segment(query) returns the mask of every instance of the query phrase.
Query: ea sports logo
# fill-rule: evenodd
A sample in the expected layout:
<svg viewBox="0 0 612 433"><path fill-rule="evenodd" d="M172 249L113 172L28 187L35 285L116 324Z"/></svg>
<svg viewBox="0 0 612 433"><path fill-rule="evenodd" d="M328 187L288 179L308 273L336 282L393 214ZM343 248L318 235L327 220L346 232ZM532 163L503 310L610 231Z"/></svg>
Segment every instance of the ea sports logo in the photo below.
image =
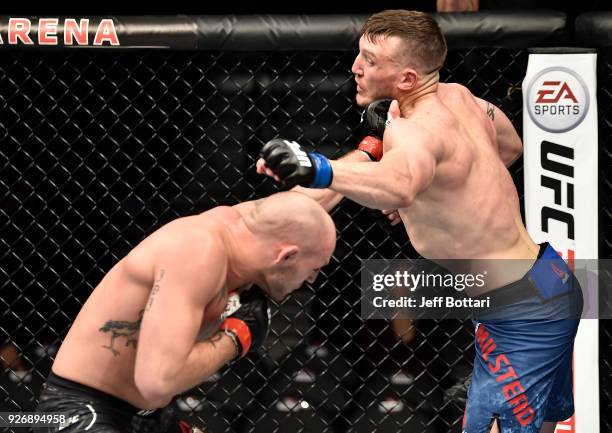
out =
<svg viewBox="0 0 612 433"><path fill-rule="evenodd" d="M580 124L588 112L589 104L589 94L585 83L574 71L561 67L552 67L542 71L532 79L527 89L527 107L530 118L542 129L549 132L559 133L568 131Z"/></svg>

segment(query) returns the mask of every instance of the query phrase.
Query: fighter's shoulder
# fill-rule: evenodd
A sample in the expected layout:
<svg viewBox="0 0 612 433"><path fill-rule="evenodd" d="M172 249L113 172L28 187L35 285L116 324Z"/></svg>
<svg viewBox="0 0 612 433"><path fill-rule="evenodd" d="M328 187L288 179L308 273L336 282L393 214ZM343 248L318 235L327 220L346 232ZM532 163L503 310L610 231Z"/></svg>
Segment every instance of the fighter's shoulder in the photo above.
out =
<svg viewBox="0 0 612 433"><path fill-rule="evenodd" d="M435 138L426 126L422 125L419 121L408 118L397 118L390 122L389 123L385 131L385 140L388 134L393 139L399 139L403 141L405 138L410 137L413 142L416 138L428 140Z"/></svg>
<svg viewBox="0 0 612 433"><path fill-rule="evenodd" d="M465 86L461 84L457 83L438 83L438 94L442 97L453 97L470 98L474 98L474 96L469 89Z"/></svg>
<svg viewBox="0 0 612 433"><path fill-rule="evenodd" d="M390 146L392 151L404 152L411 155L428 153L438 159L443 152L443 142L440 136L434 133L425 125L413 120L404 118L399 118L392 121L386 129L390 132L385 132L385 139L391 142Z"/></svg>
<svg viewBox="0 0 612 433"><path fill-rule="evenodd" d="M209 259L219 256L224 258L225 252L225 245L217 223L214 219L210 219L204 214L190 216L177 219L163 226L155 235L156 236L154 248L158 255L170 255L182 259L187 258L191 261L196 261L203 256Z"/></svg>

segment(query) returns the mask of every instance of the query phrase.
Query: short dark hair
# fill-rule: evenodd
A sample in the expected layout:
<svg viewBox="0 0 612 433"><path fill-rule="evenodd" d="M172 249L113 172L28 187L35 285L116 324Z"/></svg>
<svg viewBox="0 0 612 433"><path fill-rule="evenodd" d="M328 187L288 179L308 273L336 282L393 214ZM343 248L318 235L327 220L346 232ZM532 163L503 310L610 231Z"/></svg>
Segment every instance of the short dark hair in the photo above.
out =
<svg viewBox="0 0 612 433"><path fill-rule="evenodd" d="M395 36L401 39L406 49L419 63L414 67L422 73L428 73L439 70L442 66L446 57L447 47L445 39L436 21L428 15L420 11L398 10L385 10L371 16L362 27L361 35L366 37L369 41L374 42L381 37Z"/></svg>

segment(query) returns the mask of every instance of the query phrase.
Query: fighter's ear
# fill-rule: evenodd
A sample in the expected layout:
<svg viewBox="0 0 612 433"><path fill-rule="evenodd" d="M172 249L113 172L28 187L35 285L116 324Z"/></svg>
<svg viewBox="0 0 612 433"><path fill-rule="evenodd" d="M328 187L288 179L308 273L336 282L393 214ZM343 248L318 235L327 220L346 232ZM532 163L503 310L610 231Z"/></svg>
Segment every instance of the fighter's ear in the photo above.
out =
<svg viewBox="0 0 612 433"><path fill-rule="evenodd" d="M275 265L282 264L295 260L299 251L299 247L295 245L283 245L278 252L274 262Z"/></svg>
<svg viewBox="0 0 612 433"><path fill-rule="evenodd" d="M401 77L399 82L397 86L398 86L399 90L403 91L407 91L415 87L418 81L419 76L418 72L414 69L410 68L404 68L401 72Z"/></svg>

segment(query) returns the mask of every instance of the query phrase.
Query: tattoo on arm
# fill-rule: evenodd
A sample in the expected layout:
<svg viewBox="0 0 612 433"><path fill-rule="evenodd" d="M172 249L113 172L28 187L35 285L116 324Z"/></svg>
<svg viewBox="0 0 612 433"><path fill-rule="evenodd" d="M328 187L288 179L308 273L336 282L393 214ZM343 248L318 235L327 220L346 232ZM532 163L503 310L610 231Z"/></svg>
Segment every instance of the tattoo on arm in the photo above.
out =
<svg viewBox="0 0 612 433"><path fill-rule="evenodd" d="M487 102L486 112L487 112L488 117L490 117L492 121L493 120L495 119L495 106Z"/></svg>
<svg viewBox="0 0 612 433"><path fill-rule="evenodd" d="M163 278L165 271L164 269L160 269L160 274L158 279L154 281L154 283L147 305L145 309L147 311L149 311L152 306L154 299L156 295L160 289L160 283Z"/></svg>
<svg viewBox="0 0 612 433"><path fill-rule="evenodd" d="M212 346L216 348L216 344L219 340L220 341L224 334L224 333L220 331L216 333L208 340L206 340L212 344Z"/></svg>
<svg viewBox="0 0 612 433"><path fill-rule="evenodd" d="M221 331L219 331L206 341L210 343L213 347L213 348L217 348L216 343L219 342L224 335L228 335L231 338L235 348L236 354L236 356L240 355L240 348L235 336L232 336L232 334L227 332Z"/></svg>
<svg viewBox="0 0 612 433"><path fill-rule="evenodd" d="M116 338L122 337L126 337L125 347L131 346L136 350L138 338L138 334L144 312L142 309L138 314L138 319L135 321L108 320L99 330L101 332L110 333L110 344L102 347L110 350L114 356L118 356L120 353L114 346Z"/></svg>

